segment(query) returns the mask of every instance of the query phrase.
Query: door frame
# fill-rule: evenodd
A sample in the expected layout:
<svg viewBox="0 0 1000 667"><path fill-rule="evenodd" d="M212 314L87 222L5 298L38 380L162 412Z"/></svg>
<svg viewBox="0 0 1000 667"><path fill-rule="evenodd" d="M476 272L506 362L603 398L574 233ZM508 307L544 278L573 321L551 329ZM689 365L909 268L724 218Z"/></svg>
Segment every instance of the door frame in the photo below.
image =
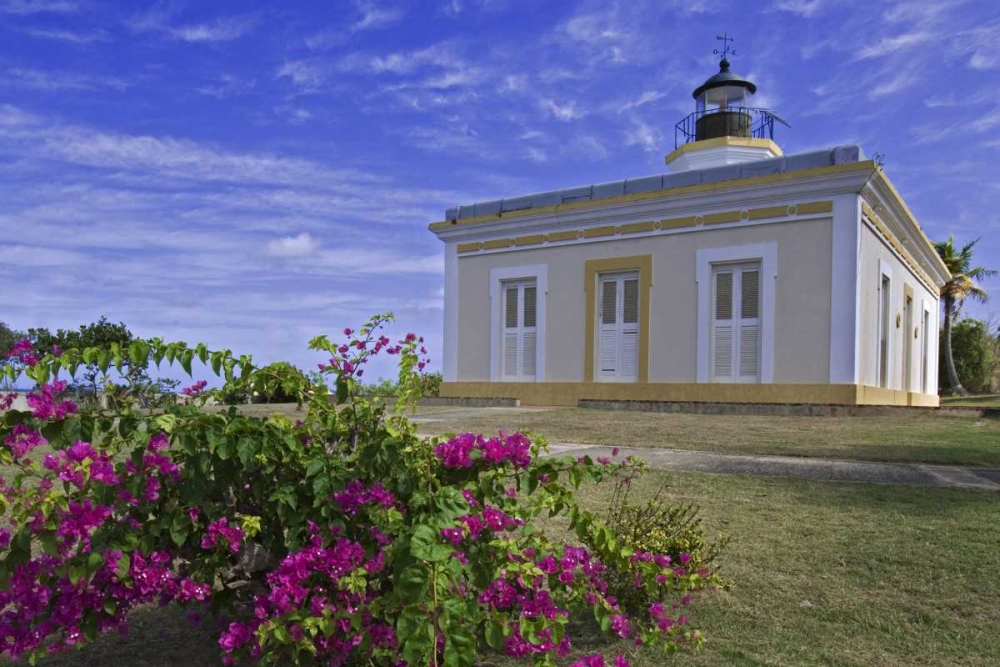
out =
<svg viewBox="0 0 1000 667"><path fill-rule="evenodd" d="M637 292L638 304L637 320L635 323L636 335L641 337L641 316L643 305L643 297L641 287L641 276L639 270L615 270L596 274L596 288L593 295L600 302L603 298L602 284L613 280L616 284L616 326L619 339L619 345L616 349L616 367L621 361L621 351L620 344L624 323L624 281L629 280L635 280L639 283ZM620 373L621 369L617 368L618 375L614 377L602 377L600 367L600 339L603 323L603 314L600 307L595 307L595 334L597 338L594 343L595 355L594 362L596 371L595 376L595 381L604 382L638 382L639 371L640 341L636 340L636 377L622 377Z"/></svg>

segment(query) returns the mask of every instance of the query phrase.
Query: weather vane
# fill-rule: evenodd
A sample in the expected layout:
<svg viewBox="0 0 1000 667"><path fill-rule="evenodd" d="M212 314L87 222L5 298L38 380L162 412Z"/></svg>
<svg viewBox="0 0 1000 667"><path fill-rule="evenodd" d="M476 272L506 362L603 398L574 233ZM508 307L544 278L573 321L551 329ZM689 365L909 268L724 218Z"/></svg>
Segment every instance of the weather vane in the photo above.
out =
<svg viewBox="0 0 1000 667"><path fill-rule="evenodd" d="M724 60L726 59L729 54L735 55L737 54L736 50L730 48L730 42L736 41L733 38L729 37L727 32L721 35L717 35L716 39L724 42L724 47L721 51L718 49L714 49L713 52L716 55L721 55Z"/></svg>

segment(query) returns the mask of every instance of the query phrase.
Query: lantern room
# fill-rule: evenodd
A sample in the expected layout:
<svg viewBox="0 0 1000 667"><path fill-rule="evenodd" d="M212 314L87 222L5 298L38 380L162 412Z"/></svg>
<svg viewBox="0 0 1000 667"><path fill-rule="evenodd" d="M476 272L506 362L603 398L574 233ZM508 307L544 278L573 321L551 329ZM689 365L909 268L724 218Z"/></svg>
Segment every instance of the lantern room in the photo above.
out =
<svg viewBox="0 0 1000 667"><path fill-rule="evenodd" d="M788 125L771 110L753 107L751 97L757 92L757 85L732 71L727 55L736 53L728 47L733 38L723 35L717 38L727 43L721 54L718 72L710 77L694 90L695 110L675 125L675 150L665 159L672 171L683 171L735 164L780 156L783 152L774 141L774 121Z"/></svg>

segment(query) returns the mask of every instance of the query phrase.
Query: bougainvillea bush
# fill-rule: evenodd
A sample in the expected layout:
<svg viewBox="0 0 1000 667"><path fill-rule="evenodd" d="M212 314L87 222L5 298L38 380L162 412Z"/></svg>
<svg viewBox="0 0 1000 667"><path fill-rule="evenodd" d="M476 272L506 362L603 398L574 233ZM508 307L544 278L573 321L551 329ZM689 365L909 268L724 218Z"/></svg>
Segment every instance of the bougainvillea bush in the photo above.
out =
<svg viewBox="0 0 1000 667"><path fill-rule="evenodd" d="M7 658L37 657L86 645L101 633L127 628L129 612L139 604L178 604L219 627L220 660L225 664L473 665L486 653L503 653L531 664L602 665L605 658L574 653L569 620L587 616L608 635L626 638L637 651L700 645L701 636L688 626L683 607L710 573L695 569L687 558L635 551L621 545L611 530L577 504L579 485L619 474L631 464L545 457L546 443L515 432L430 441L417 437L403 412L417 397L426 360L421 339L411 334L395 343L380 333L390 316L379 316L358 331L345 330L343 343L318 336L310 347L323 355L320 384L287 364L256 367L249 357L158 340L133 342L128 348L73 349L41 355L25 341L15 346L4 372L22 373L38 385L27 397L29 411L11 410L12 396L0 394L0 462L17 473L0 484L0 650ZM186 391L191 401L153 413L125 406L113 412L79 408L61 396L65 380L81 364L96 363L105 373L124 361L148 358L156 364L178 364L190 374L196 361L221 378L224 386L210 391L202 380ZM246 417L234 408L211 410L205 405L212 392L272 392L279 388L303 403L302 419ZM400 402L394 407L357 396L365 366L377 353L397 356ZM627 568L658 600L640 613L627 616L608 592L604 573ZM589 549L552 539L535 519L561 515Z"/></svg>

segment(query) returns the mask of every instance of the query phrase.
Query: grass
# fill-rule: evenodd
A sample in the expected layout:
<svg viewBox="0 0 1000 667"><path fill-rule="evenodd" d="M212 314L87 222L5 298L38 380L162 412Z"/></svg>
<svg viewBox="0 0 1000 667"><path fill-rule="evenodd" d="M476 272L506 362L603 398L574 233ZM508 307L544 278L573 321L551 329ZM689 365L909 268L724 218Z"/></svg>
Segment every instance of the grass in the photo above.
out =
<svg viewBox="0 0 1000 667"><path fill-rule="evenodd" d="M689 612L693 622L709 639L702 654L667 657L651 650L634 656L635 667L652 667L665 664L681 667L842 666L994 666L1000 651L1000 582L995 573L1000 567L1000 525L996 495L987 492L850 484L821 483L687 473L651 473L636 486L638 500L667 483L670 500L697 503L709 533L725 532L734 538L722 558L724 574L737 583L732 590L707 593L697 599ZM217 664L214 630L189 628L178 609L168 608L139 611L130 637L107 636L78 652L54 658L46 664L64 667L95 667L102 665L157 667L180 664ZM606 505L608 487L586 488L585 503L597 509ZM584 650L612 653L622 648L583 637L576 644ZM483 664L499 662L490 656Z"/></svg>
<svg viewBox="0 0 1000 667"><path fill-rule="evenodd" d="M436 413L419 425L421 433L434 434L467 431L490 433L502 429L521 429L543 434L553 442L565 442L710 451L729 454L765 454L898 462L1000 466L1000 419L941 415L933 413L851 417L788 417L741 415L706 415L616 411L570 408L539 411L485 413L481 416L449 418L447 411Z"/></svg>
<svg viewBox="0 0 1000 667"><path fill-rule="evenodd" d="M990 394L986 395L960 396L941 397L941 407L982 407L987 408L991 407L1000 408L1000 394Z"/></svg>

